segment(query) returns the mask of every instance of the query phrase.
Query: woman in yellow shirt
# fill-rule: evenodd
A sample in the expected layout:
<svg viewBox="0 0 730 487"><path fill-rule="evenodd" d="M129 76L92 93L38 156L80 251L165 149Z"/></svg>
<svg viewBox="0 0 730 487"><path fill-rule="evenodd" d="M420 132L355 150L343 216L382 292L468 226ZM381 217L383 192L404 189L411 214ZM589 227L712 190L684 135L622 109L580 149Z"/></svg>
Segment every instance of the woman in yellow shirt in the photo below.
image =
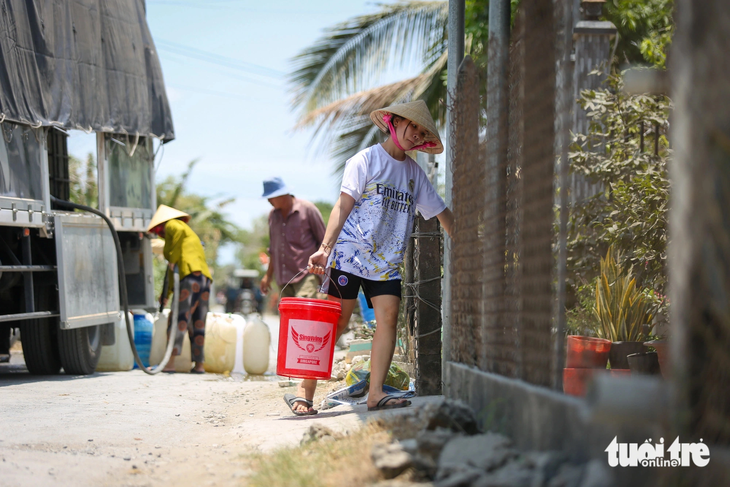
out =
<svg viewBox="0 0 730 487"><path fill-rule="evenodd" d="M182 351L184 332L188 332L190 339L192 360L196 363L190 373L204 373L204 355L205 323L212 280L210 272L205 260L204 250L200 239L187 224L190 218L189 214L161 204L148 226L148 231L157 235L165 240L163 255L169 263L171 271L177 264L180 278L180 289L178 319L174 349L168 363L163 371L174 372L174 358ZM170 331L170 324L168 324L168 334Z"/></svg>

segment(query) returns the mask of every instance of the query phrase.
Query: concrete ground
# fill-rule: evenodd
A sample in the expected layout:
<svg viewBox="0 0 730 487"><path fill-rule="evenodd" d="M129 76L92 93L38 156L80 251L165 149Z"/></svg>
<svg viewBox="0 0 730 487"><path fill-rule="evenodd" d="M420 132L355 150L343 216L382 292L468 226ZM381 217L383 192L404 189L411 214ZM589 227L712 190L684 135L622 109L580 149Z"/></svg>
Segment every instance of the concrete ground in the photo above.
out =
<svg viewBox="0 0 730 487"><path fill-rule="evenodd" d="M409 408L385 412L368 412L364 405L352 407L341 406L306 417L293 417L282 398L285 392L295 393L295 386L281 387L275 374L275 343L267 376L164 374L149 376L140 371L96 373L90 376L66 376L37 377L27 374L20 351L14 351L10 364L0 365L0 486L79 486L242 485L249 474L246 458L251 452L266 452L281 447L297 445L310 425L322 424L337 432L351 431L380 414L405 414ZM321 383L315 401L319 402L328 391L341 387L345 383ZM265 316L274 337L278 336L278 319L274 316ZM438 398L414 398L415 406Z"/></svg>

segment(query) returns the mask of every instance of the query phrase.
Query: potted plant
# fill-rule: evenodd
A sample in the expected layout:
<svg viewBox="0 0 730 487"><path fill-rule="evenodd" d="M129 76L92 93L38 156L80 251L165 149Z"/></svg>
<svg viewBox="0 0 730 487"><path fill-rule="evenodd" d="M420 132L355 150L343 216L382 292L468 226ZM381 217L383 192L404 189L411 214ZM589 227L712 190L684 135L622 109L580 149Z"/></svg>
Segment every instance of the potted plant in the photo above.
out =
<svg viewBox="0 0 730 487"><path fill-rule="evenodd" d="M644 374L645 375L656 375L660 373L660 366L657 354L655 351L635 353L626 356L632 373Z"/></svg>
<svg viewBox="0 0 730 487"><path fill-rule="evenodd" d="M644 342L644 344L647 347L653 348L657 355L657 358L661 374L666 378L669 374L668 355L668 342L666 338L662 338L653 340Z"/></svg>
<svg viewBox="0 0 730 487"><path fill-rule="evenodd" d="M605 259L601 259L599 278L596 285L596 302L593 311L598 323L596 331L597 336L612 341L609 353L609 362L612 369L629 369L627 356L634 353L640 353L646 351L644 343L651 331L653 318L653 302L638 288L631 268L625 269L621 264L621 255L618 251L615 258L612 245L606 255Z"/></svg>

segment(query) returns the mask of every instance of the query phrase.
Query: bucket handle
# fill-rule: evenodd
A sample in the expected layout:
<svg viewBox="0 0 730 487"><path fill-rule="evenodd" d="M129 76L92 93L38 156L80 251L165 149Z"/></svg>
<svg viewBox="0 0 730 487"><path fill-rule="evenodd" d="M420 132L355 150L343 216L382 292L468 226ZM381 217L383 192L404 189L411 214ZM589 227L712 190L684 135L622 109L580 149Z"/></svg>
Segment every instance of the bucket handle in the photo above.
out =
<svg viewBox="0 0 730 487"><path fill-rule="evenodd" d="M305 272L309 272L308 268L304 268L294 275L286 285L282 287L281 292L295 279L300 275ZM334 280L330 277L330 272L326 271L325 276L330 280L332 284L335 284L335 288L340 296L341 301L343 299L341 293L338 288Z"/></svg>

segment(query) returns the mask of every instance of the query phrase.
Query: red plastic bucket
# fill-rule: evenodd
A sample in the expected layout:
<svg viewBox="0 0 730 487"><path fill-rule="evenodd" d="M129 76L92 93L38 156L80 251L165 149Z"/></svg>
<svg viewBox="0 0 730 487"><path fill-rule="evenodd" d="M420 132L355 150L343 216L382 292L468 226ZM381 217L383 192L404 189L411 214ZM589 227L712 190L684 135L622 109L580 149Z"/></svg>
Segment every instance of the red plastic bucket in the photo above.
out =
<svg viewBox="0 0 730 487"><path fill-rule="evenodd" d="M331 375L337 325L341 315L341 305L337 302L316 299L294 298L282 298L279 303L280 319L277 365L277 374L281 376L309 379L329 379Z"/></svg>

